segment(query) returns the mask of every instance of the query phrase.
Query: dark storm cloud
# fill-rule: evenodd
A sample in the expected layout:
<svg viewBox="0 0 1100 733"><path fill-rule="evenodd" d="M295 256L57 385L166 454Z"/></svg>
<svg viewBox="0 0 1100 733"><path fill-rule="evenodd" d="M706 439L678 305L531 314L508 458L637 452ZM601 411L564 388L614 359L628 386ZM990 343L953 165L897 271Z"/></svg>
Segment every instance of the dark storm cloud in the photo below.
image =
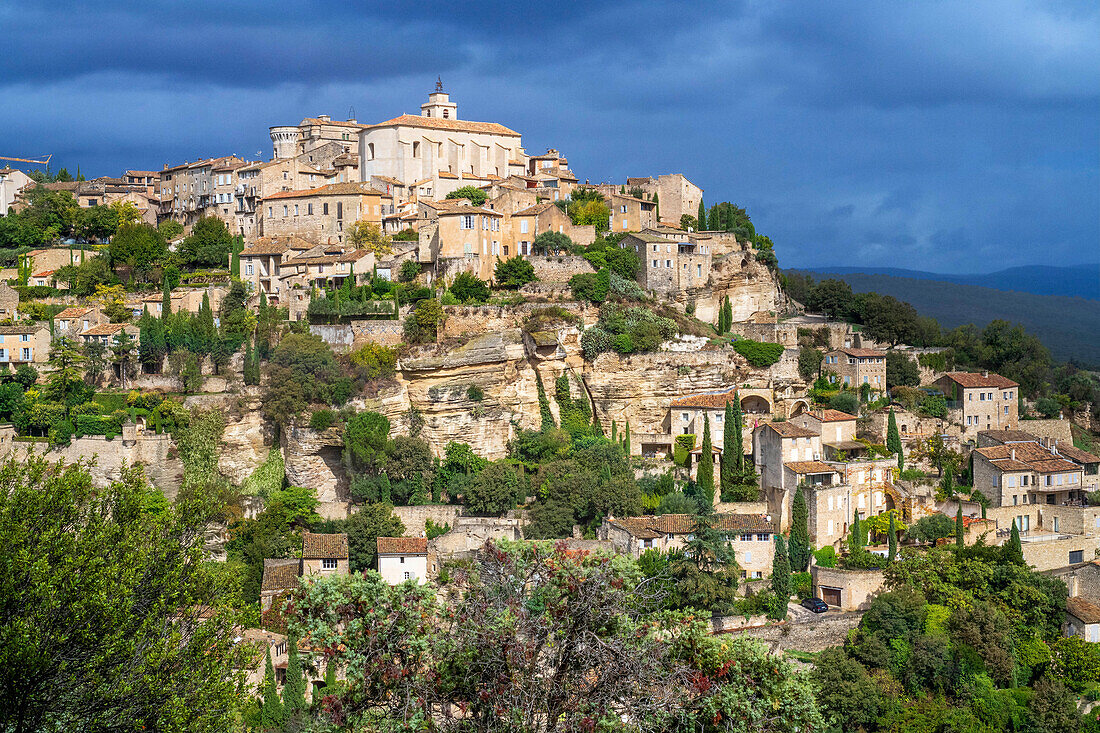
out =
<svg viewBox="0 0 1100 733"><path fill-rule="evenodd" d="M759 230L774 237L783 265L884 265L973 270L1040 261L1073 263L1097 259L1100 239L1096 142L1100 104L1100 9L1087 2L769 3L521 3L221 2L94 2L67 4L0 0L5 52L0 58L0 155L54 153L59 163L97 176L228 152L248 156L268 150L267 127L322 113L376 121L415 111L439 74L466 118L500 121L523 132L529 152L552 146L564 150L582 181L680 171L706 189L706 202L730 199L748 208Z"/></svg>

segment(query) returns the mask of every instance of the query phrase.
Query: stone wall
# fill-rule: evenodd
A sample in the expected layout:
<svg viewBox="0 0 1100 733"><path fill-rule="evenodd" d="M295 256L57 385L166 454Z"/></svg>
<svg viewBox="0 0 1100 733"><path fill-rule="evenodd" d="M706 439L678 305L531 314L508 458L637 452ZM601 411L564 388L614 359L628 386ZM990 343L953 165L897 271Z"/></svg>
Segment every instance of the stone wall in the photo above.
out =
<svg viewBox="0 0 1100 733"><path fill-rule="evenodd" d="M14 442L12 450L16 456L33 452L41 454L51 462L73 463L81 459L89 459L94 462L89 471L96 486L105 486L119 479L124 466L141 465L150 483L159 489L171 500L175 499L183 478L183 467L170 435L141 432L137 434L136 440L125 440L120 436L109 440L104 436L86 436L73 439L69 446L47 450L47 444L34 442Z"/></svg>
<svg viewBox="0 0 1100 733"><path fill-rule="evenodd" d="M1028 538L1021 543L1025 562L1038 571L1050 570L1071 564L1070 559L1070 552L1081 551L1082 560L1089 560L1095 557L1095 553L1100 544L1100 537L1094 536L1090 537L1063 534L1057 535L1052 534L1048 540L1035 540Z"/></svg>
<svg viewBox="0 0 1100 733"><path fill-rule="evenodd" d="M585 258L578 256L527 256L526 258L532 265L539 281L548 282L568 282L573 275L584 273L595 273L595 268Z"/></svg>
<svg viewBox="0 0 1100 733"><path fill-rule="evenodd" d="M869 607L871 601L882 589L884 576L881 570L846 570L839 568L827 568L815 565L811 569L813 596L824 599L822 587L840 589L840 607L844 610L864 610Z"/></svg>
<svg viewBox="0 0 1100 733"><path fill-rule="evenodd" d="M310 332L321 337L333 350L339 353L351 351L369 342L376 343L387 346L394 346L402 342L403 334L403 321L390 319L357 319L345 324L319 324L310 326Z"/></svg>
<svg viewBox="0 0 1100 733"><path fill-rule="evenodd" d="M426 523L429 518L437 525L449 525L453 528L455 524L455 520L461 512L461 507L454 505L423 505L421 506L394 506L394 513L402 522L405 527L405 536L414 537L424 536L426 531Z"/></svg>

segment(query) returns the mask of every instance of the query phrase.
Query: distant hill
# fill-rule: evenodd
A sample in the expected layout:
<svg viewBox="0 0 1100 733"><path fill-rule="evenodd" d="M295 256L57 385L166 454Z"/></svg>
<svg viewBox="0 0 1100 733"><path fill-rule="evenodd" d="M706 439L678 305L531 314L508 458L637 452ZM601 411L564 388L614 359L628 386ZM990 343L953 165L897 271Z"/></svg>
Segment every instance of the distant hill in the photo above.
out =
<svg viewBox="0 0 1100 733"><path fill-rule="evenodd" d="M1092 300L1100 300L1100 263L1067 267L1037 265L1011 268L985 274L948 274L893 268L809 268L801 271L813 273L824 273L888 275L903 278L949 282L995 289L1035 294L1084 298Z"/></svg>
<svg viewBox="0 0 1100 733"><path fill-rule="evenodd" d="M969 323L982 327L993 320L1000 319L1022 324L1028 331L1038 336L1058 360L1067 361L1071 359L1094 368L1100 367L1100 300L1016 292L916 277L905 277L869 272L845 272L845 268L837 268L833 272L795 271L811 275L815 280L834 278L848 282L855 292L875 292L911 303L920 314L934 318L946 329Z"/></svg>

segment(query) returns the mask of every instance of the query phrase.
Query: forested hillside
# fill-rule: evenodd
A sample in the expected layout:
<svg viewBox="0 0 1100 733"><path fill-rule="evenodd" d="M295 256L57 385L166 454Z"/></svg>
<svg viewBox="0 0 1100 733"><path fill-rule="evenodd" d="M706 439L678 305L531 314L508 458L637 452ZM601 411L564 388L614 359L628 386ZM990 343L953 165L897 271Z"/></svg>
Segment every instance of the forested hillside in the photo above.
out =
<svg viewBox="0 0 1100 733"><path fill-rule="evenodd" d="M806 272L816 279L836 278L848 282L855 292L878 292L912 304L921 315L934 318L946 329L969 323L982 327L991 321L999 319L1022 324L1028 331L1037 335L1057 359L1095 367L1100 364L1100 341L1095 337L1100 331L1100 301L1006 291L955 283L867 273L828 273Z"/></svg>

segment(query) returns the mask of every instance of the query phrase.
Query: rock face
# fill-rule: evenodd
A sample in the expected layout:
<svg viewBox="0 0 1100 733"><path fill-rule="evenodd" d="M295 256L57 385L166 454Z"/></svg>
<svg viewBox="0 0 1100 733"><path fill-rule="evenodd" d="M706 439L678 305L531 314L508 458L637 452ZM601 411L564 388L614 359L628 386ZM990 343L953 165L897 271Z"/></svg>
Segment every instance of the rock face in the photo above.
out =
<svg viewBox="0 0 1100 733"><path fill-rule="evenodd" d="M225 430L222 437L218 465L219 471L231 481L238 485L247 479L267 457L272 441L272 433L270 425L263 419L259 401L253 400L245 404L240 419L227 419Z"/></svg>
<svg viewBox="0 0 1100 733"><path fill-rule="evenodd" d="M283 430L281 446L284 457L287 480L292 485L311 488L317 492L318 500L324 504L346 502L349 498L349 480L342 462L343 444L342 430L337 426L323 431L314 430L306 426L292 425Z"/></svg>
<svg viewBox="0 0 1100 733"><path fill-rule="evenodd" d="M694 303L696 316L701 320L712 323L716 321L719 309L726 295L730 298L734 321L746 321L755 313L763 311L781 312L787 308L787 299L771 270L756 260L751 250L734 251L714 261L707 287L691 289L677 295L676 302L685 308Z"/></svg>

